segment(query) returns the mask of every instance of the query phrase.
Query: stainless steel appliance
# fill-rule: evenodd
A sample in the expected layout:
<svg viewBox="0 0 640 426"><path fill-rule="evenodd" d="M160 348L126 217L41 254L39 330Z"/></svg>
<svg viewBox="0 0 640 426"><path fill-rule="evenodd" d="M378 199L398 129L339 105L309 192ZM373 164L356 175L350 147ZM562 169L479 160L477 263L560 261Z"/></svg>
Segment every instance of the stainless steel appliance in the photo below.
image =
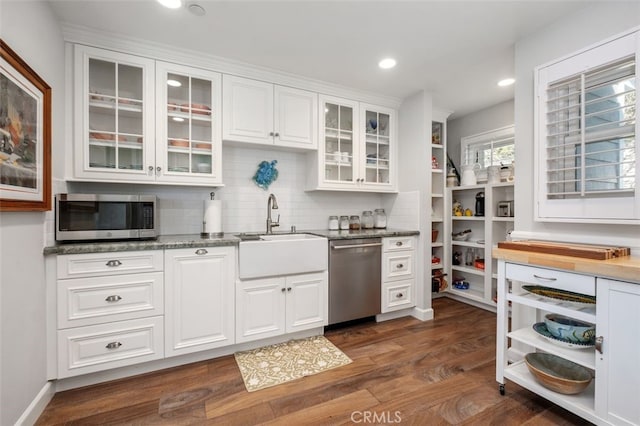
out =
<svg viewBox="0 0 640 426"><path fill-rule="evenodd" d="M513 200L509 200L507 201L499 201L497 204L497 216L502 217L513 217L514 215L514 207Z"/></svg>
<svg viewBox="0 0 640 426"><path fill-rule="evenodd" d="M55 198L55 233L57 241L101 240L120 239L151 239L158 237L157 207L156 195L84 194L57 194Z"/></svg>
<svg viewBox="0 0 640 426"><path fill-rule="evenodd" d="M376 238L372 239L331 240L329 246L329 325L372 316L381 313L381 239Z"/></svg>

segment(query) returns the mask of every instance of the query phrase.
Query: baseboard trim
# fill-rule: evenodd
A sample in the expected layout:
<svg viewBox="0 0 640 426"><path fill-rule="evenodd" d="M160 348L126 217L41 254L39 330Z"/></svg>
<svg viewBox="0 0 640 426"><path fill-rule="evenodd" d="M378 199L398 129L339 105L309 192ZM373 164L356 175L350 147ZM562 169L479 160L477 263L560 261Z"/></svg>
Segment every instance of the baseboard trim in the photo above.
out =
<svg viewBox="0 0 640 426"><path fill-rule="evenodd" d="M34 425L45 409L46 407L53 397L55 393L55 385L51 382L47 382L19 418L16 422L16 425Z"/></svg>
<svg viewBox="0 0 640 426"><path fill-rule="evenodd" d="M434 319L434 312L432 308L426 308L426 309L415 307L413 310L411 315L415 318L420 320L423 321L429 321Z"/></svg>

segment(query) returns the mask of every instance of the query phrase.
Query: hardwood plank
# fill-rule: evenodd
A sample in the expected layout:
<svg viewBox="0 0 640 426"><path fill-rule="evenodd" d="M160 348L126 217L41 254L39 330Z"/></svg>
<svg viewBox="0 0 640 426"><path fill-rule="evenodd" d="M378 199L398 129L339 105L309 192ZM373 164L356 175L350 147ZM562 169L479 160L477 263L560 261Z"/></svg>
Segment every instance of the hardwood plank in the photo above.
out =
<svg viewBox="0 0 640 426"><path fill-rule="evenodd" d="M327 331L326 336L353 360L351 364L260 391L247 393L233 355L56 394L38 421L38 425L96 424L119 425L191 425L214 424L235 425L272 424L354 424L351 414L358 415L359 424L365 424L363 415L380 423L398 423L396 414L404 425L494 424L557 425L584 425L585 421L511 382L507 383L505 396L500 395L495 377L495 314L444 297L433 301L434 321L421 322L413 318L402 318L382 323L369 322Z"/></svg>

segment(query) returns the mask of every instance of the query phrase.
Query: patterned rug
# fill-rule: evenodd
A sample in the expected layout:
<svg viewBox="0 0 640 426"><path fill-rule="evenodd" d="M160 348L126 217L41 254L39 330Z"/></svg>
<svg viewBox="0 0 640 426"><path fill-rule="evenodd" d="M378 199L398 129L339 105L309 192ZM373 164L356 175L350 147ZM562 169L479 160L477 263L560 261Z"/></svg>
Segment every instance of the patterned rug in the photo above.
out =
<svg viewBox="0 0 640 426"><path fill-rule="evenodd" d="M353 361L323 336L315 336L305 339L293 340L248 351L235 353L235 358L241 372L247 390L251 392L280 384L348 364Z"/></svg>

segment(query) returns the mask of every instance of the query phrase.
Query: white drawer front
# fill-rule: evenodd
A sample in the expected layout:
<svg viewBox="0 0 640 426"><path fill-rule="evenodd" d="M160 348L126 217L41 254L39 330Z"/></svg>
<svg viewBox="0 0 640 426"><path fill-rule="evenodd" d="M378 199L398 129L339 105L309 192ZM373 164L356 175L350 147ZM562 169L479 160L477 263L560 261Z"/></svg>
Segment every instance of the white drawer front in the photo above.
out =
<svg viewBox="0 0 640 426"><path fill-rule="evenodd" d="M382 280L385 281L414 278L414 266L415 252L399 252L397 253L386 253L383 255Z"/></svg>
<svg viewBox="0 0 640 426"><path fill-rule="evenodd" d="M163 358L163 316L125 321L109 324L76 328L58 331L58 378L64 378Z"/></svg>
<svg viewBox="0 0 640 426"><path fill-rule="evenodd" d="M163 270L163 250L153 250L149 251L116 252L104 253L97 253L66 255L61 255L57 257L57 279L76 278L94 276L102 276L122 274L161 271Z"/></svg>
<svg viewBox="0 0 640 426"><path fill-rule="evenodd" d="M404 250L415 250L415 243L416 239L412 236L407 237L389 237L383 239L383 250L384 252Z"/></svg>
<svg viewBox="0 0 640 426"><path fill-rule="evenodd" d="M506 266L506 278L511 279L525 283L560 289L577 293L595 296L595 277L550 269L531 266L507 263Z"/></svg>
<svg viewBox="0 0 640 426"><path fill-rule="evenodd" d="M164 298L163 273L159 272L149 273L66 280L58 280L58 328L62 329L67 328L160 315L164 313Z"/></svg>
<svg viewBox="0 0 640 426"><path fill-rule="evenodd" d="M382 302L381 311L382 313L409 308L415 306L415 302L413 296L414 280L402 281L384 285L382 291Z"/></svg>

